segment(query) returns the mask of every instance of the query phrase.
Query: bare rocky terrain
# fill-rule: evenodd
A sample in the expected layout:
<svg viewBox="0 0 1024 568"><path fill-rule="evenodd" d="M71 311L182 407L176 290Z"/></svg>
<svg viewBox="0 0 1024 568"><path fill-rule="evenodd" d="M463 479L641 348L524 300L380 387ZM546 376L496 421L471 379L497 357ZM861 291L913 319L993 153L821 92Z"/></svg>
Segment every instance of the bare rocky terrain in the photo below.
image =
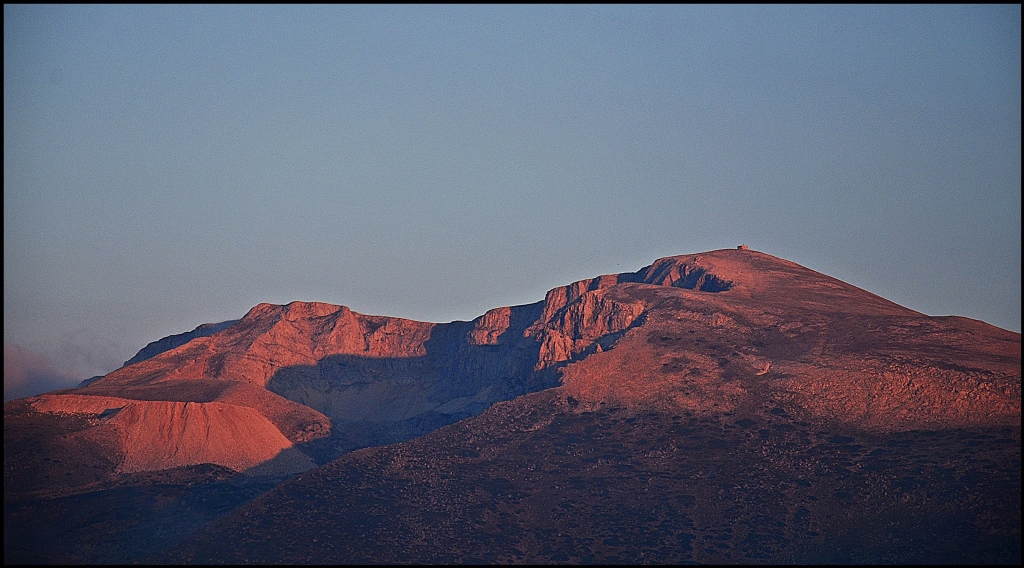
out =
<svg viewBox="0 0 1024 568"><path fill-rule="evenodd" d="M659 260L638 272L596 277L551 290L540 303L494 309L472 321L437 324L359 314L343 306L306 302L255 306L243 319L152 344L122 368L83 387L5 403L5 562L254 562L258 563L455 562L709 562L899 562L1017 563L1020 559L1020 335L967 318L927 316L791 262L750 250L720 250Z"/></svg>

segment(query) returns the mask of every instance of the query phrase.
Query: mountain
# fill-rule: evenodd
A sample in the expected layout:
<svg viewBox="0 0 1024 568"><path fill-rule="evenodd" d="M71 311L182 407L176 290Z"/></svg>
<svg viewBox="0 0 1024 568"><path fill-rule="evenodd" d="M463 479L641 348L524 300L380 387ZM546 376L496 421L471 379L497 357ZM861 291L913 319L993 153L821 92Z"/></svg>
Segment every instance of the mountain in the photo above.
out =
<svg viewBox="0 0 1024 568"><path fill-rule="evenodd" d="M222 322L201 324L191 331L166 337L148 344L129 360L125 362L123 366L127 366L153 357L171 349L181 346L197 338L212 335L235 324L239 320L230 320Z"/></svg>
<svg viewBox="0 0 1024 568"><path fill-rule="evenodd" d="M179 346L163 340L143 358L81 388L5 403L5 561L339 562L1014 562L1020 559L1020 335L967 318L927 316L793 263L751 250L729 249L661 259L638 272L601 276L550 290L541 303L493 309L473 321L436 324L362 314L323 303L260 304L238 321L208 335L196 332ZM122 519L66 521L66 510L99 509L112 503L156 500L172 506L146 505ZM63 526L60 536L38 536L41 521ZM246 499L304 470L245 505ZM125 534L146 535L125 545Z"/></svg>

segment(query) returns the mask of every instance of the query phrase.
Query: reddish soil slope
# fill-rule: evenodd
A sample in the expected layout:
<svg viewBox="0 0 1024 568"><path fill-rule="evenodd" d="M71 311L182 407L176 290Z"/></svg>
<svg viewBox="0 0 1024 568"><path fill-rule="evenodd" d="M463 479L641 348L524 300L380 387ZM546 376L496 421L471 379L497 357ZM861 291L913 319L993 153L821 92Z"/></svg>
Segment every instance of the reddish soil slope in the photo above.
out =
<svg viewBox="0 0 1024 568"><path fill-rule="evenodd" d="M663 259L637 272L596 277L551 290L541 304L494 309L473 321L435 324L356 313L345 307L312 302L256 306L237 323L116 371L83 388L44 395L31 407L38 411L92 415L95 426L118 433L97 433L96 440L177 440L205 451L152 451L149 459L133 459L119 470L158 469L208 462L244 470L282 451L282 437L323 461L358 446L400 440L479 412L495 402L558 384L590 409L603 404L657 406L671 410L730 411L752 398L785 402L801 412L879 431L1017 423L1020 410L1020 336L967 318L931 318L790 262L751 250L722 250ZM143 402L219 403L231 420L209 422L206 410L182 414L184 406ZM233 420L249 420L251 409L277 429L228 424ZM129 406L100 403L106 397L132 399L132 411L115 420L116 410ZM330 419L338 425L332 442L310 444L331 435Z"/></svg>
<svg viewBox="0 0 1024 568"><path fill-rule="evenodd" d="M1020 556L1020 335L965 318L924 316L846 284L759 252L728 250L662 260L637 273L589 279L549 292L539 319L523 332L541 344L535 369L559 368L562 385L496 406L480 415L404 444L354 452L279 487L172 548L169 559L191 562L541 562L1017 562Z"/></svg>
<svg viewBox="0 0 1024 568"><path fill-rule="evenodd" d="M976 504L988 504L1002 524L1019 533L1019 486L1016 518L1002 500L1019 474L1021 335L961 317L929 317L799 265L752 250L723 250L661 259L638 272L596 277L551 290L538 304L493 309L472 322L435 324L354 313L346 307L317 303L259 304L234 325L126 366L84 387L5 404L5 500L93 491L121 475L213 464L239 470L300 471L359 447L405 440L484 411L499 401L516 400L405 446L359 452L305 475L220 525L177 559L285 562L355 561L782 561L829 558L799 555L804 545L824 552L832 539L865 530L844 508L879 522L908 502L919 517L970 518L969 531L989 531ZM634 507L647 502L673 521L653 533L670 554L635 556L655 543L603 535L602 517L642 514ZM744 554L726 552L690 511L669 505L673 498L693 505L707 519L745 518L746 527L727 525L733 534L776 544L746 546ZM800 534L778 530L769 538L751 527L774 515L799 519ZM493 535L533 526L549 527L513 544ZM926 495L941 488L962 504L936 509ZM301 509L322 502L328 518L319 529ZM566 510L544 513L551 486L572 488L556 497ZM360 534L372 535L379 544L405 531L413 541L374 548ZM684 553L692 539L703 540L721 556ZM336 524L346 510L365 517L367 524ZM336 531L335 549L315 540L322 530ZM810 470L822 472L811 491L801 489ZM903 479L925 489L921 495L899 491ZM782 501L778 507L752 504L763 494ZM907 444L923 450L904 460L896 450ZM286 535L302 535L293 544L271 552ZM482 557L489 541L504 553ZM928 559L898 554L892 562ZM570 554L584 540L590 553ZM245 545L262 538L269 549ZM537 418L525 426L517 415Z"/></svg>

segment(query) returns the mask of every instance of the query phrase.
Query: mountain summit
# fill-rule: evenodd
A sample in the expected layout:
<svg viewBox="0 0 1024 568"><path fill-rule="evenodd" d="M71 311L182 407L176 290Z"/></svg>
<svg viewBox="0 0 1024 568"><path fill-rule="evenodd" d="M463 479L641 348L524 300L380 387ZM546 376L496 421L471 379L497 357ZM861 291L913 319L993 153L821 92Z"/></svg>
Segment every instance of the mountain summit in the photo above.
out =
<svg viewBox="0 0 1024 568"><path fill-rule="evenodd" d="M152 344L122 368L83 387L5 403L5 502L52 508L159 475L200 486L244 472L246 479L272 479L310 470L175 545L183 534L148 545L147 555L167 545L170 560L204 562L521 562L923 561L962 560L959 551L995 546L992 560L1019 559L1020 335L964 317L929 317L789 261L742 247L660 259L636 272L600 276L552 289L540 303L493 309L472 321L438 324L357 313L346 307L314 302L254 306L241 320ZM922 542L915 531L930 514L969 523L968 544L930 556L909 551L852 553L864 522L890 518L904 503L909 517L892 521L903 542ZM925 496L939 486L964 503L936 505ZM1016 478L1017 514L1004 501ZM16 561L38 558L29 545L21 545ZM637 526L615 532L630 516ZM997 529L981 504L1005 526ZM84 561L113 560L99 554Z"/></svg>

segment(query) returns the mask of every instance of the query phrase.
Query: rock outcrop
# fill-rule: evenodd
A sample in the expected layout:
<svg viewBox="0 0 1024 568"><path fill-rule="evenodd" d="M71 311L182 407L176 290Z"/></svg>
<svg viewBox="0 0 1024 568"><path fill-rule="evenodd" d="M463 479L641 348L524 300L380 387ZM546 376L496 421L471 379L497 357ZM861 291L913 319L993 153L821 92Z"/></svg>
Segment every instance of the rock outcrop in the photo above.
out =
<svg viewBox="0 0 1024 568"><path fill-rule="evenodd" d="M77 390L45 395L33 407L40 411L92 413L104 396L134 400L124 417L104 419L131 433L133 443L142 444L145 428L154 428L154 440L193 448L124 459L131 469L191 465L203 460L233 468L246 467L296 443L321 463L357 447L401 441L480 412L496 402L558 385L584 404L666 405L688 410L728 411L765 396L811 415L877 429L912 429L946 421L962 425L1015 421L1020 412L1020 336L961 318L930 318L842 282L757 251L730 249L661 259L636 272L600 276L553 289L537 304L492 309L473 321L439 324L360 314L342 306L313 302L256 305L240 320L207 326L150 344L128 365ZM253 421L260 426L234 428L214 416ZM215 448L245 448L246 460ZM160 430L160 414L179 431ZM143 405L141 401L176 403Z"/></svg>
<svg viewBox="0 0 1024 568"><path fill-rule="evenodd" d="M64 514L83 495L121 516L66 556L40 556L41 544L19 559L65 562L152 560L151 555L124 556L122 551L138 544L105 536L124 518L141 518L137 530L164 534L167 512L161 499L178 499L177 513L208 502L213 519L223 494L235 495L232 507L253 498L240 489L314 468L238 510L170 553L171 562L361 563L428 562L906 562L1019 561L1021 335L965 318L927 316L791 262L745 248L664 258L637 272L598 276L553 289L538 303L492 309L474 320L439 324L360 314L342 306L312 302L254 306L243 318L211 334L208 327L151 344L130 364L84 386L5 403L5 529L50 513L38 526L60 523L74 533L79 525ZM922 555L959 539L968 542L950 554ZM204 491L244 470L248 482L218 484L215 499ZM93 546L118 549L106 556L91 552ZM17 528L11 534L32 535L43 532Z"/></svg>

